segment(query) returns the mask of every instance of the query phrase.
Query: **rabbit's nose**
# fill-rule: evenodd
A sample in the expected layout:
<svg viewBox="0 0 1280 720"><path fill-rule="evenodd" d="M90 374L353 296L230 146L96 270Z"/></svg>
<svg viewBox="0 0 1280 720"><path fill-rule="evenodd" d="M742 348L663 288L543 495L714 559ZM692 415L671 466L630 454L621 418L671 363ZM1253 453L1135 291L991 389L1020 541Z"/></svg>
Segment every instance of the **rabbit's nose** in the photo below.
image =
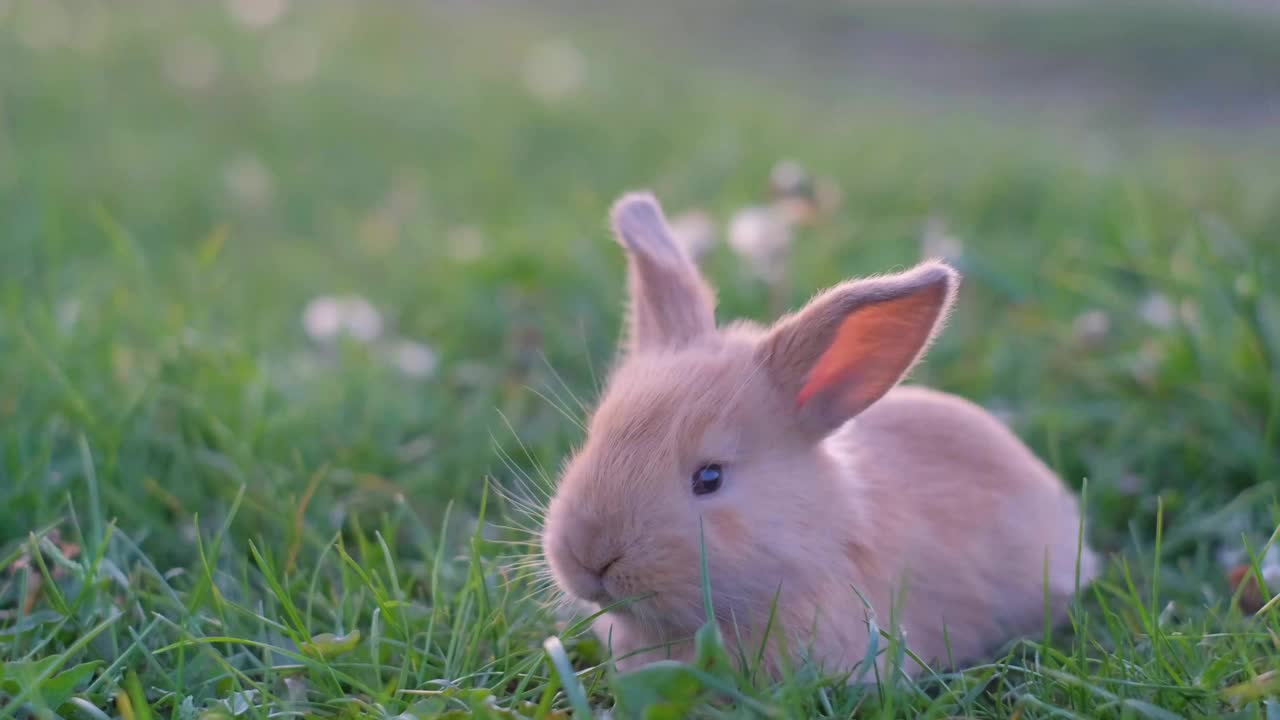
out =
<svg viewBox="0 0 1280 720"><path fill-rule="evenodd" d="M601 578L608 572L609 568L622 557L609 529L611 520L596 516L585 515L578 518L577 531L572 536L569 549L583 569L597 578Z"/></svg>
<svg viewBox="0 0 1280 720"><path fill-rule="evenodd" d="M621 557L620 554L613 557L597 567L593 569L589 566L586 567L590 572L599 578L603 578L609 570Z"/></svg>

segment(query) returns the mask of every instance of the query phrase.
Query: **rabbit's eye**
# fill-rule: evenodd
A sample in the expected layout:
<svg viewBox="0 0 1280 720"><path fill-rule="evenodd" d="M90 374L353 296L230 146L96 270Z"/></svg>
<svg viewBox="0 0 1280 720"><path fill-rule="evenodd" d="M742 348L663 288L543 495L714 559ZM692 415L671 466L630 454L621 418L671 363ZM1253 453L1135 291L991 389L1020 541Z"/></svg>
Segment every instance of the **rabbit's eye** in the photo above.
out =
<svg viewBox="0 0 1280 720"><path fill-rule="evenodd" d="M706 464L693 473L692 480L692 488L695 495L703 495L712 493L719 489L724 478L720 464Z"/></svg>

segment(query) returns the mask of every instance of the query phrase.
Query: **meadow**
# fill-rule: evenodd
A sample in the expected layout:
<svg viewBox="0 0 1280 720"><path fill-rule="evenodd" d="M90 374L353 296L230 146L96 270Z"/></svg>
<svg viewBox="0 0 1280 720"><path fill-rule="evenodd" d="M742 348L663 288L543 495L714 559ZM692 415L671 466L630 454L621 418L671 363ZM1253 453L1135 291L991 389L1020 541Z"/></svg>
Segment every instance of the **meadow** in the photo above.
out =
<svg viewBox="0 0 1280 720"><path fill-rule="evenodd" d="M1280 76L1276 22L1207 23L1211 37L1188 41L1186 16L1045 19L994 34L938 22L928 33L957 32L956 47L1008 37L1050 66L1078 55L1140 100L1202 91L1199 114L1153 101L1136 110L1090 112L1086 96L1032 100L1026 93L932 100L890 88L872 69L845 83L838 65L804 61L807 33L832 24L802 11L743 30L737 45L706 11L697 22L611 21L608 15L462 3L138 2L125 11L107 4L21 0L0 9L0 717L124 718L427 717L1075 717L1079 718L1280 717L1280 606L1257 583L1280 591L1280 483L1280 179L1274 119L1230 109ZM996 411L1087 500L1088 539L1108 557L1105 577L1080 597L1068 628L1013 643L974 668L850 687L801 666L775 680L729 659L713 638L704 638L705 664L618 676L585 625L549 612L546 594L512 567L527 537L517 502L545 491L575 443L614 353L623 309L623 260L604 219L618 193L652 187L674 217L699 210L716 225L703 267L720 291L720 317L770 318L828 284L942 254L966 274L957 314L913 380L961 394ZM800 167L821 186L824 210L790 235L783 276L760 278L725 233L737 211L769 203L780 168Z"/></svg>

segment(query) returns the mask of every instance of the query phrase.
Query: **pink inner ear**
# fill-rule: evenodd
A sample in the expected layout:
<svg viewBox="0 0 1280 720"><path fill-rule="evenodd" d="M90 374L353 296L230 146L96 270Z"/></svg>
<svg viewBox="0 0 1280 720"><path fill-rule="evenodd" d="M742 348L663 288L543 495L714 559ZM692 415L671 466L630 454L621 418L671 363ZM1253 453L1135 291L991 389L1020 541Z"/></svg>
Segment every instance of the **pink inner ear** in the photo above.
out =
<svg viewBox="0 0 1280 720"><path fill-rule="evenodd" d="M946 285L939 283L903 297L871 304L853 312L841 322L834 339L812 368L796 399L797 407L802 406L816 396L830 393L834 409L848 417L860 412L892 388L910 367L930 337L946 294Z"/></svg>

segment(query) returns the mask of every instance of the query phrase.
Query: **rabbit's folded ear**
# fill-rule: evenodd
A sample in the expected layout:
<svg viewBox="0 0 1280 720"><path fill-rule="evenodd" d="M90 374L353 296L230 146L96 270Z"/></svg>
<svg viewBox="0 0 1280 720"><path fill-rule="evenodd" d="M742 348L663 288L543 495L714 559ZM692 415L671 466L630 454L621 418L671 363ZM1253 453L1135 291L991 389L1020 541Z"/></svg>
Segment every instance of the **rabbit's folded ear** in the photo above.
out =
<svg viewBox="0 0 1280 720"><path fill-rule="evenodd" d="M700 335L715 331L714 294L670 231L660 206L654 197L647 193L632 193L624 196L615 203L611 215L613 227L618 241L627 251L630 300L626 332L629 351L680 347Z"/></svg>
<svg viewBox="0 0 1280 720"><path fill-rule="evenodd" d="M959 275L944 263L930 262L900 274L843 283L814 298L804 309L777 322L760 347L761 359L771 377L788 396L794 397L796 411L802 424L825 436L881 398L911 369L944 322L959 283Z"/></svg>

